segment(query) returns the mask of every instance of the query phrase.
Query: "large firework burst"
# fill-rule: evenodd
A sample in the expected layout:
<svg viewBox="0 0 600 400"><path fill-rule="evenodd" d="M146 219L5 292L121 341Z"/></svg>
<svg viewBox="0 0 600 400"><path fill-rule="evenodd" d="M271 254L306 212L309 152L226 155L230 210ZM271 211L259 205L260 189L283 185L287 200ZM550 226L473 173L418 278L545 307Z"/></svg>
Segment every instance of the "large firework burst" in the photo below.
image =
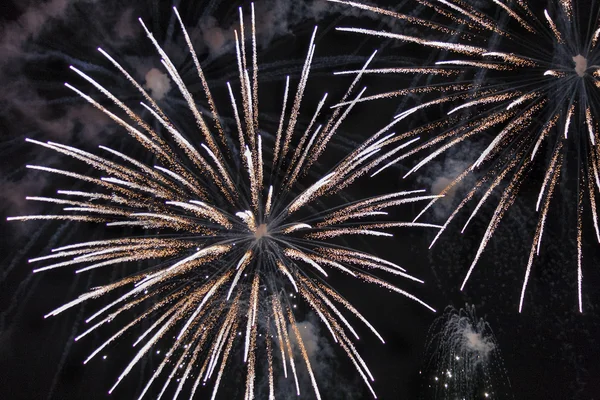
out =
<svg viewBox="0 0 600 400"><path fill-rule="evenodd" d="M407 134L406 138L431 130L437 134L394 161L400 160L409 154L428 152L406 175L413 173L451 148L467 140L493 133L493 137L471 166L458 175L441 193L450 193L470 174L486 169L484 174L453 211L436 237L434 243L459 212L474 199L479 199L462 231L497 189L502 192L475 257L462 284L463 289L500 221L513 203L523 183L537 165L545 169L535 207L539 214L523 282L519 304L521 310L534 259L538 255L551 201L572 154L576 163L577 206L576 219L578 306L582 312L582 234L585 209L600 241L597 211L597 198L600 187L598 129L600 74L598 40L600 36L600 4L593 2L576 3L569 0L549 2L547 10L534 2L501 0L473 3L457 0L413 1L431 9L431 19L422 19L354 2L331 0L408 21L429 32L422 37L358 28L337 28L341 30L394 39L441 51L441 59L434 65L412 68L373 69L373 73L412 73L428 75L428 84L362 98L362 100L417 94L443 94L406 110L396 117L398 122L419 111L446 106L445 117ZM429 209L438 199L433 199L423 211Z"/></svg>
<svg viewBox="0 0 600 400"><path fill-rule="evenodd" d="M344 313L351 313L383 341L373 326L344 298L324 281L330 268L403 295L431 309L425 302L370 273L373 269L421 282L396 264L338 243L335 238L354 235L391 236L387 228L410 226L434 227L423 223L374 220L387 214L384 209L406 203L435 198L416 191L390 193L330 207L328 198L395 155L412 141L399 140L385 127L341 160L330 172L315 179L308 173L365 89L345 107L337 108L323 125L315 125L327 97L320 101L306 130L297 133L297 121L315 49L313 33L298 86L290 107L290 79L286 80L279 125L273 143L264 143L259 128L258 77L254 10L252 6L251 48L248 62L246 33L240 8L240 29L235 33L240 86L239 98L229 84L229 96L237 128L231 135L223 127L214 100L181 19L175 10L211 111L209 122L200 111L175 67L141 20L142 25L159 53L171 80L177 85L197 123L198 132L179 131L166 114L135 80L108 53L100 50L146 99L144 106L165 130L157 131L91 77L72 67L76 72L114 102L132 122L126 121L71 85L67 85L125 129L138 142L155 157L154 167L106 146L100 146L109 156L99 156L80 149L52 142L28 141L79 160L105 174L101 177L42 166L28 167L82 181L96 190L59 190L59 197L31 197L27 199L64 205L62 214L12 217L8 220L63 220L99 223L131 230L132 234L111 239L77 243L53 249L52 254L29 261L52 263L38 268L37 272L78 265L77 273L144 261L149 267L93 289L46 315L55 316L82 303L112 295L110 302L85 320L92 325L75 340L79 340L134 310L136 317L113 334L85 360L85 364L122 336L150 321L133 345L141 347L118 378L110 392L132 371L136 364L156 346L167 344L168 351L141 393L142 398L161 374L166 376L161 396L173 381L175 398L186 389L191 398L199 386L214 378L213 399L217 393L225 369L238 342L247 367L245 399L254 398L256 373L264 373L269 382L269 398L274 398L274 359L278 353L285 376L290 372L300 393L292 343L296 342L318 399L320 394L302 338L295 323L294 309L289 296L300 296L317 315L347 355L373 394L371 373L354 346L352 336L359 337ZM341 101L350 98L358 76ZM257 364L257 358L265 357L267 364Z"/></svg>

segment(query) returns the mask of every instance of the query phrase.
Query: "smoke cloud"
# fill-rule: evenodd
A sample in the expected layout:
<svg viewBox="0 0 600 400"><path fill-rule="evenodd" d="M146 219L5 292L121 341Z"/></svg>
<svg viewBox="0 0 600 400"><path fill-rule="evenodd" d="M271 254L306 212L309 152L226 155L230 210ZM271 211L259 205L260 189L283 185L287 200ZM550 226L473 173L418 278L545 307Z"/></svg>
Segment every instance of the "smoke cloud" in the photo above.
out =
<svg viewBox="0 0 600 400"><path fill-rule="evenodd" d="M474 330L472 326L468 324L463 332L463 342L466 350L477 355L477 357L473 357L473 361L481 362L487 359L491 352L497 347L490 337L484 336L482 332L478 332Z"/></svg>
<svg viewBox="0 0 600 400"><path fill-rule="evenodd" d="M472 163L471 158L474 154L475 150L463 152L454 150L450 150L448 156L444 159L436 162L432 162L429 166L423 167L417 179L418 183L428 189L433 194L439 194L457 177L463 172L470 167ZM441 219L447 217L457 202L456 195L461 193L461 189L471 186L474 181L474 177L470 174L458 184L445 194L444 198L440 199L432 209L436 218Z"/></svg>
<svg viewBox="0 0 600 400"><path fill-rule="evenodd" d="M166 94L170 91L171 87L171 83L169 78L167 75L156 68L151 68L145 75L145 83L144 88L150 90L150 96L154 99L158 101L163 99Z"/></svg>

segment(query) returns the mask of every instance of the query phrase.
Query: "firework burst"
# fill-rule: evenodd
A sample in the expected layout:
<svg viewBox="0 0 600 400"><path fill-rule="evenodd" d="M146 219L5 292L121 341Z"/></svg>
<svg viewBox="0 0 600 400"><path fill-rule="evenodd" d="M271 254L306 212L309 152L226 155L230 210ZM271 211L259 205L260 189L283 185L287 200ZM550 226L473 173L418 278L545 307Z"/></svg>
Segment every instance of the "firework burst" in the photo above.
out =
<svg viewBox="0 0 600 400"><path fill-rule="evenodd" d="M474 306L468 304L462 309L458 310L451 306L447 307L444 312L432 325L429 332L425 354L426 361L424 373L426 378L424 390L421 399L461 399L465 400L486 399L505 399L514 398L511 394L510 382L507 377L496 339L490 325L482 318L477 318Z"/></svg>
<svg viewBox="0 0 600 400"><path fill-rule="evenodd" d="M521 291L519 307L521 311L534 260L539 252L551 202L571 154L575 154L577 195L576 206L577 277L578 307L582 312L582 233L584 220L591 222L600 241L597 210L600 187L598 129L600 74L598 41L600 36L599 4L595 2L585 5L568 0L549 2L547 9L527 1L496 0L482 5L456 0L414 1L431 9L431 19L421 19L350 1L329 0L394 17L412 23L429 32L421 37L357 28L337 28L341 30L393 39L440 51L443 56L434 65L411 68L374 69L365 72L378 73L422 74L428 76L428 84L362 98L360 101L418 94L443 94L404 111L395 118L398 122L418 112L446 107L444 117L426 126L405 134L406 138L431 130L437 135L392 161L396 162L411 154L427 153L407 174L411 174L455 146L491 132L493 137L471 166L458 175L441 193L450 193L471 173L485 172L450 215L434 240L433 244L462 209L479 198L462 232L484 204L490 202L495 190L501 194L475 257L461 286L462 291L484 250L506 212L511 206L532 169L543 168L544 172L537 199L536 210L539 214ZM438 199L433 199L422 212L428 210ZM584 209L589 211L589 219L584 217Z"/></svg>
<svg viewBox="0 0 600 400"><path fill-rule="evenodd" d="M392 236L388 228L409 226L436 227L418 222L392 222L384 220L388 207L435 198L416 191L390 193L330 207L328 198L394 156L414 140L399 140L385 127L341 160L329 173L315 180L308 174L349 112L360 98L364 89L345 106L334 110L324 124L316 126L327 96L319 102L307 128L299 133L296 125L315 49L313 33L295 95L291 94L289 76L286 82L279 125L273 143L264 143L259 129L258 78L254 7L248 36L240 8L240 28L235 32L240 89L238 97L229 84L229 97L237 127L231 135L222 127L216 105L179 14L175 10L211 111L208 119L201 112L172 62L140 20L161 57L164 67L184 98L197 124L198 133L180 132L154 100L107 52L99 50L139 91L148 103L143 106L165 130L157 131L91 77L75 68L71 68L115 103L127 117L122 118L71 85L66 85L116 122L153 155L157 165L152 166L106 146L99 147L107 153L106 157L54 142L29 141L90 165L105 176L32 165L27 167L71 178L98 189L90 191L58 190L59 197L31 197L27 199L61 205L65 213L12 217L8 220L62 220L101 223L138 233L130 236L72 244L54 249L51 254L29 260L46 263L34 272L77 266L77 273L141 262L149 263L147 269L95 288L45 315L51 317L96 298L112 299L85 321L91 326L75 339L80 340L133 309L135 316L88 356L85 364L121 337L148 322L133 345L139 348L108 393L112 392L142 358L166 340L168 350L141 393L142 398L156 380L165 375L160 397L172 382L175 399L185 390L191 396L210 379L215 384L211 395L215 398L226 367L235 358L234 349L239 348L247 368L245 399L253 399L257 372L269 378L269 398L274 398L274 362L278 353L284 376L292 375L299 395L300 389L292 344L295 340L318 399L320 394L310 361L296 324L290 296L300 297L319 317L371 390L372 374L352 343L359 336L344 314L351 314L383 341L381 335L345 298L324 282L330 270L336 270L403 295L433 310L423 301L371 273L379 271L421 282L396 264L340 244L337 238L357 235ZM342 100L348 100L359 77L355 79ZM266 367L257 362L258 356L267 359Z"/></svg>

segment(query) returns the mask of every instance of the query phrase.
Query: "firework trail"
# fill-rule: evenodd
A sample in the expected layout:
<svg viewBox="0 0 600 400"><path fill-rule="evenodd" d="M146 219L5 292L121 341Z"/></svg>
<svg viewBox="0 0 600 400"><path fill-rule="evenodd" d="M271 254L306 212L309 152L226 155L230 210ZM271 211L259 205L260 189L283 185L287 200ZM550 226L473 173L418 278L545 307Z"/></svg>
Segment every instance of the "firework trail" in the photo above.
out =
<svg viewBox="0 0 600 400"><path fill-rule="evenodd" d="M441 94L404 111L395 118L399 121L419 112L447 106L443 118L402 136L408 138L432 130L437 134L380 169L413 154L426 153L406 175L411 174L455 146L493 131L494 136L472 165L459 174L441 193L450 194L470 173L485 172L450 215L433 241L432 246L463 207L479 199L461 232L496 191L501 194L475 257L461 286L463 290L484 250L506 212L514 202L523 184L534 168L543 168L543 178L537 199L536 210L539 214L521 291L519 307L521 311L534 260L539 253L550 204L571 155L575 158L577 170L577 221L576 226L578 307L582 313L582 236L585 208L600 243L597 209L600 186L600 158L598 130L598 99L600 84L600 51L597 45L600 37L600 8L597 1L578 8L576 3L569 0L550 2L547 9L538 9L540 5L525 1L494 0L485 7L458 0L413 1L430 8L432 18L422 19L351 1L329 0L410 22L430 32L420 37L359 28L337 28L338 30L395 39L424 48L441 51L444 56L433 65L408 68L374 69L362 72L374 73L422 74L437 78L428 85L363 97L360 101L416 94ZM419 215L417 219L438 200L434 198Z"/></svg>
<svg viewBox="0 0 600 400"><path fill-rule="evenodd" d="M103 145L108 158L55 142L28 141L76 159L103 173L104 177L31 164L27 167L78 180L97 190L58 190L58 197L27 197L31 200L60 205L65 213L11 217L7 220L62 220L98 223L140 231L137 235L71 244L53 249L51 254L29 260L33 263L44 262L34 273L77 265L76 274L145 261L148 268L95 288L45 315L51 317L91 300L112 295L112 300L85 320L91 327L76 337L77 341L133 310L137 316L111 336L85 360L85 364L145 320L152 323L133 344L139 349L110 390L110 394L154 346L167 342L168 351L139 396L143 397L160 376L165 375L159 398L172 382L175 399L186 389L190 397L210 379L214 384L212 398L217 394L226 366L232 362L234 349L240 348L247 371L244 398L253 399L256 376L262 370L257 357L266 357L271 399L274 395L275 353L282 362L283 375L292 374L299 395L297 368L291 345L294 336L318 399L321 395L294 317L290 296L301 297L322 321L375 396L370 382L374 378L352 342L359 334L343 314L351 313L381 340L381 335L349 302L323 280L332 269L396 292L434 310L416 297L370 273L379 270L422 283L395 263L335 243L336 238L358 235L391 236L387 228L410 226L438 227L427 223L382 221L387 208L437 197L422 195L422 191L395 192L327 207L328 195L335 194L391 158L415 140L399 140L386 126L343 158L328 174L305 184L307 171L316 163L340 125L361 97L364 89L345 107L338 107L324 124L316 125L327 96L320 101L307 128L298 133L297 121L315 49L314 30L295 95L287 78L275 143L264 143L259 129L258 76L254 9L252 5L249 40L240 8L240 27L235 33L240 92L236 97L232 85L227 85L237 129L231 134L222 126L214 99L181 18L175 11L211 111L209 120L196 108L196 103L170 59L140 19L172 82L176 84L197 124L197 132L191 135L179 130L152 98L105 50L98 49L133 84L146 100L144 107L164 129L164 136L88 75L71 68L110 99L132 122L125 120L73 86L65 84L121 126L157 160L154 166ZM360 73L341 101L349 100Z"/></svg>
<svg viewBox="0 0 600 400"><path fill-rule="evenodd" d="M467 304L464 309L458 310L451 306L447 307L444 312L431 326L426 347L425 383L424 392L428 395L421 398L432 399L504 399L513 398L510 392L510 383L506 375L502 360L494 334L488 323L482 318L477 318L474 306Z"/></svg>

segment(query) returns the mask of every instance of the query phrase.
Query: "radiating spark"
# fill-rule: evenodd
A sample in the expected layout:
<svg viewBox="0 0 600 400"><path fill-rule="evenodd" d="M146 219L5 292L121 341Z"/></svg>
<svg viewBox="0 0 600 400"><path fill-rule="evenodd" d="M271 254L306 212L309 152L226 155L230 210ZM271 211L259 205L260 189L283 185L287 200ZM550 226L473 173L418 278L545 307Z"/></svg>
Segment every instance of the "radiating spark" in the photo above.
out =
<svg viewBox="0 0 600 400"><path fill-rule="evenodd" d="M167 115L122 66L104 50L99 50L145 98L144 109L164 128L163 135L87 74L72 68L112 102L123 118L71 85L67 85L122 127L153 156L150 166L129 155L101 146L108 158L58 143L28 140L32 143L60 153L92 167L103 175L89 175L36 165L30 168L78 180L95 189L57 191L57 197L28 197L63 209L56 214L16 216L7 220L51 219L103 223L106 227L127 226L121 238L81 242L55 248L50 255L32 258L30 262L47 262L33 272L77 266L79 274L97 268L123 268L132 263L144 263L144 270L95 288L45 315L52 317L96 298L108 299L85 320L92 325L77 337L78 341L108 326L118 316L137 315L90 354L85 363L137 328L140 332L132 339L136 352L110 389L110 394L160 345L161 361L145 384L139 398L144 397L162 376L161 397L173 385L174 398L195 394L201 384L213 381L212 398L216 398L227 364L234 361L233 350L242 349L245 371L245 399L254 399L256 382L266 365L257 359L266 352L270 399L275 398L274 374L282 369L287 378L289 366L299 395L298 358L307 369L315 396L320 399L319 378L301 337L288 296L296 292L316 313L357 370L374 396L373 376L351 340L359 335L344 314L352 314L383 342L383 338L366 318L333 288L322 282L332 269L393 291L436 311L418 298L372 274L375 269L422 283L393 262L328 241L332 237L362 234L391 237L390 229L408 226L439 227L432 224L386 221L387 208L438 197L422 195L422 191L391 193L326 208L317 200L335 194L363 175L367 175L408 145L388 132L393 123L376 133L324 174L316 172L317 161L331 138L365 91L354 94L358 76L340 101L348 103L335 109L324 123L318 123L328 97L321 98L305 132L296 132L314 53L315 27L290 109L287 104L290 82L288 77L275 141L259 134L258 75L255 16L253 5L249 37L245 31L241 7L239 30L235 30L239 86L237 94L229 83L228 92L236 127L222 127L216 103L177 9L176 14L211 111L205 115L198 110L194 96L169 58L145 24L139 20L193 116L197 132L179 132ZM293 333L300 357L293 347L288 326ZM251 41L251 61L247 60L247 40ZM276 352L283 365L276 364L272 352ZM365 72L372 56L358 74Z"/></svg>
<svg viewBox="0 0 600 400"><path fill-rule="evenodd" d="M461 289L463 288L500 222L517 197L522 183L538 165L546 170L537 201L538 221L519 302L519 312L522 308L534 256L539 253L545 220L552 218L549 206L551 199L572 179L557 180L560 175L565 176L567 165L576 165L577 230L577 278L578 309L582 312L583 246L583 226L590 222L600 240L597 216L599 192L598 122L600 110L596 101L600 84L598 40L600 36L599 4L581 4L568 0L546 3L524 0L517 1L497 0L486 3L457 0L409 0L406 12L386 10L347 0L328 0L395 18L417 27L419 35L387 32L356 27L339 27L337 30L393 39L419 45L424 48L447 50L434 65L414 66L414 74L428 74L428 84L364 97L360 101L367 101L398 96L430 95L396 116L398 120L437 107L446 107L446 117L427 124L424 130L414 130L398 136L405 140L432 131L436 132L391 162L396 162L420 153L420 159L406 175L412 174L470 137L480 137L485 133L486 147L467 170L459 174L441 194L451 193L470 174L479 174L473 187L454 209L433 241L432 246L459 212L469 203L479 200L469 220L488 203L498 202ZM430 9L426 23L411 19L408 14L416 4ZM411 65L402 68L370 69L362 73L411 73ZM432 199L417 218L434 205L438 199ZM574 155L576 163L566 162L567 154ZM438 25L448 27L449 32L439 31ZM542 148L546 149L544 160L539 155ZM517 166L529 165L529 171ZM492 196L492 192L500 192L500 196ZM441 70L456 74L441 74Z"/></svg>

